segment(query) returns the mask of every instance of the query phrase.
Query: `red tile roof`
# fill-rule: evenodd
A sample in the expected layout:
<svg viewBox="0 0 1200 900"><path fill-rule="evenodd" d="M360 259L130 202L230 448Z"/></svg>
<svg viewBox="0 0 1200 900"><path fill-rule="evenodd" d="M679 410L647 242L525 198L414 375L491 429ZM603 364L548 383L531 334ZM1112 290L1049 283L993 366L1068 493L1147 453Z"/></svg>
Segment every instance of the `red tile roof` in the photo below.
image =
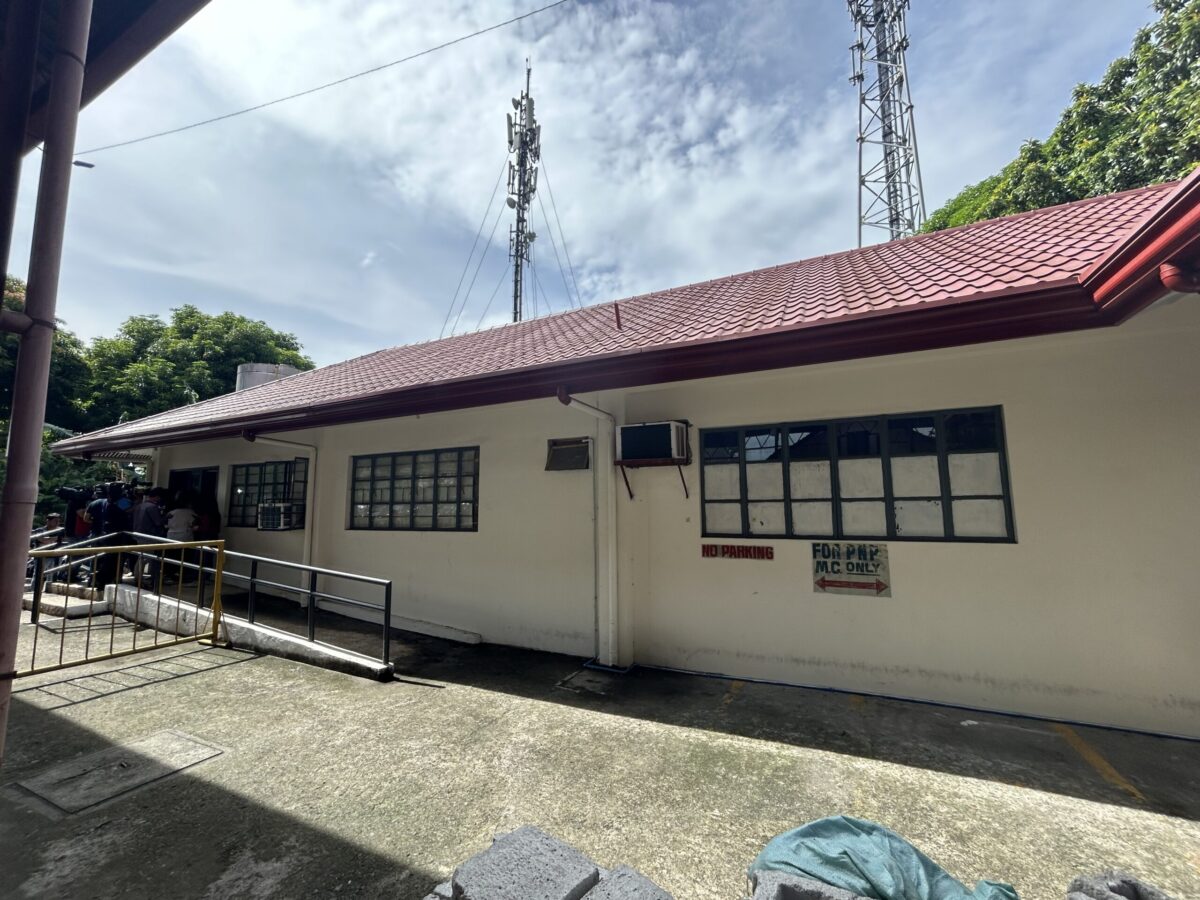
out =
<svg viewBox="0 0 1200 900"><path fill-rule="evenodd" d="M589 388L666 381L689 376L656 368L666 352L719 342L725 355L736 354L741 341L763 336L876 320L898 330L910 313L938 308L995 300L1063 289L1079 291L1081 278L1165 205L1176 185L1161 185L1035 211L694 284L437 341L395 347L61 442L58 453L203 439L250 429L275 430L517 399L521 396L487 388L485 382L514 384L522 374L545 369L576 391L584 388L572 375L621 359L639 359L644 374L587 383ZM528 395L553 396L548 382ZM812 361L792 354L791 365ZM1059 309L1047 300L1045 315Z"/></svg>

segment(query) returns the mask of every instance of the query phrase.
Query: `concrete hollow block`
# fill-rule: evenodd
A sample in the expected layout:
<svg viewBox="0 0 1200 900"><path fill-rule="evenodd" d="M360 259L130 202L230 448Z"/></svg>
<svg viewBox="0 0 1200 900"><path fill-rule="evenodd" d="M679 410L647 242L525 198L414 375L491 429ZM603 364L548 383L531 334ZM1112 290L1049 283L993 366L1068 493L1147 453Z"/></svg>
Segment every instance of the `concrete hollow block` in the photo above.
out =
<svg viewBox="0 0 1200 900"><path fill-rule="evenodd" d="M515 831L497 837L491 847L468 860L456 870L452 879L453 897L462 900L581 900L599 881L599 872L596 865L576 849L532 826L523 826Z"/></svg>

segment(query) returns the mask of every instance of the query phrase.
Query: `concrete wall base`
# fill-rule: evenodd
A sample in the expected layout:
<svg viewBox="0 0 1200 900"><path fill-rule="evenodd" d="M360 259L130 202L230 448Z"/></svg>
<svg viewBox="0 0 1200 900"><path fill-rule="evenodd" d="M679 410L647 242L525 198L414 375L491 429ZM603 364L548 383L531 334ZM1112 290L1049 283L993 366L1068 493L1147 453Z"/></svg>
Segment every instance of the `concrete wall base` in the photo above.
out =
<svg viewBox="0 0 1200 900"><path fill-rule="evenodd" d="M94 600L43 592L39 605L40 615L69 618L79 618L91 615L102 615L110 612L110 603L106 600ZM23 595L22 607L27 610L33 610L33 592L28 592Z"/></svg>
<svg viewBox="0 0 1200 900"><path fill-rule="evenodd" d="M219 638L237 648L272 654L280 657L379 681L391 681L394 667L378 660L254 624L235 616L221 615ZM106 597L112 604L116 614L164 632L189 635L211 630L212 615L211 611L142 590L140 596L136 587L127 585L110 585L106 590Z"/></svg>

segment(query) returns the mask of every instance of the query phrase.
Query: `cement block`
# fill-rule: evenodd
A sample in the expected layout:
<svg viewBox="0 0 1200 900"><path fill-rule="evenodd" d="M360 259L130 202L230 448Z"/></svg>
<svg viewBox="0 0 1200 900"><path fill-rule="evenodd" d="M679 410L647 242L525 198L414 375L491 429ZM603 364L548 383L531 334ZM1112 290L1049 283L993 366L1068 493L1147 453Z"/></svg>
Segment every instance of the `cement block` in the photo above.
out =
<svg viewBox="0 0 1200 900"><path fill-rule="evenodd" d="M1129 873L1115 870L1092 876L1081 876L1073 880L1068 889L1067 900L1173 900L1170 896L1154 886L1141 881Z"/></svg>
<svg viewBox="0 0 1200 900"><path fill-rule="evenodd" d="M597 884L599 877L598 867L576 849L532 826L523 826L515 831L497 837L491 847L468 860L456 870L452 879L455 900L580 900Z"/></svg>
<svg viewBox="0 0 1200 900"><path fill-rule="evenodd" d="M585 900L675 900L671 895L640 873L625 866L621 866L602 876L599 884L586 895Z"/></svg>
<svg viewBox="0 0 1200 900"><path fill-rule="evenodd" d="M431 893L426 896L423 900L453 900L453 890L451 881L446 881L434 887Z"/></svg>
<svg viewBox="0 0 1200 900"><path fill-rule="evenodd" d="M860 896L813 879L782 872L768 871L758 871L751 874L755 890L751 900L867 900Z"/></svg>

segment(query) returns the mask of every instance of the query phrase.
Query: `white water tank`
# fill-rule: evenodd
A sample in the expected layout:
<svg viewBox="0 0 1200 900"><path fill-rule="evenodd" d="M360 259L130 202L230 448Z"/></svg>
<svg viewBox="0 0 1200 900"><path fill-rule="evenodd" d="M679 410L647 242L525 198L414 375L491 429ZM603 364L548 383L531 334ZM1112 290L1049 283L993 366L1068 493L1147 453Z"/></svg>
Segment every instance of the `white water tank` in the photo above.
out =
<svg viewBox="0 0 1200 900"><path fill-rule="evenodd" d="M252 363L239 364L237 371L235 390L239 390L279 380L299 372L297 368L284 364Z"/></svg>

